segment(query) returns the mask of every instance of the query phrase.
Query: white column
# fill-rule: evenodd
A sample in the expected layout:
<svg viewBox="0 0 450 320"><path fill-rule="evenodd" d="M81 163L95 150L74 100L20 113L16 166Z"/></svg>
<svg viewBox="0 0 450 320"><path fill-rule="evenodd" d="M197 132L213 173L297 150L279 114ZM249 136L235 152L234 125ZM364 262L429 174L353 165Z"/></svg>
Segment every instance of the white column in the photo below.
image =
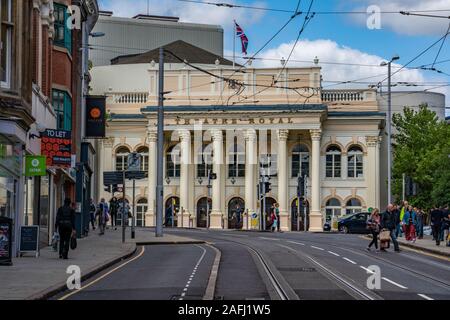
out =
<svg viewBox="0 0 450 320"><path fill-rule="evenodd" d="M367 168L364 168L365 172L367 187L367 194L366 198L368 208L377 208L378 205L377 200L377 194L379 189L377 187L377 177L378 173L377 166L378 161L377 158L377 151L379 143L379 138L376 136L366 137L367 150Z"/></svg>
<svg viewBox="0 0 450 320"><path fill-rule="evenodd" d="M288 207L289 209L288 200L288 180L287 145L287 141L289 134L289 130L278 130L278 160L278 197L280 216L280 226L282 231L289 231L289 214Z"/></svg>
<svg viewBox="0 0 450 320"><path fill-rule="evenodd" d="M146 227L154 227L156 224L155 214L156 202L156 196L157 174L157 131L152 127L147 130L148 138L149 155L148 172L148 209L145 216L145 223Z"/></svg>
<svg viewBox="0 0 450 320"><path fill-rule="evenodd" d="M222 189L222 176L223 154L223 134L221 130L214 130L212 133L214 155L213 162L213 172L217 174L217 179L212 181L212 210L210 220L210 229L222 229L222 221L223 217L222 208L222 196L224 191Z"/></svg>
<svg viewBox="0 0 450 320"><path fill-rule="evenodd" d="M321 160L320 156L321 138L322 134L321 130L311 130L312 148L312 159L311 182L312 186L311 205L310 220L309 227L310 225L309 231L314 232L323 232L323 216L321 212L321 202L320 191L321 187L320 174L320 164Z"/></svg>
<svg viewBox="0 0 450 320"><path fill-rule="evenodd" d="M179 134L181 142L181 165L180 188L180 210L178 214L178 227L189 228L190 212L190 206L189 197L190 193L189 182L190 181L189 176L190 176L189 171L191 160L191 135L190 131L186 130L180 130Z"/></svg>
<svg viewBox="0 0 450 320"><path fill-rule="evenodd" d="M257 183L255 179L256 175L255 174L257 167L258 162L257 159L257 135L255 129L250 129L246 131L245 141L246 139L246 152L245 185L245 208L249 214L245 218L244 224L244 228L251 229L251 220L248 216L255 212L256 212L256 192L255 188Z"/></svg>

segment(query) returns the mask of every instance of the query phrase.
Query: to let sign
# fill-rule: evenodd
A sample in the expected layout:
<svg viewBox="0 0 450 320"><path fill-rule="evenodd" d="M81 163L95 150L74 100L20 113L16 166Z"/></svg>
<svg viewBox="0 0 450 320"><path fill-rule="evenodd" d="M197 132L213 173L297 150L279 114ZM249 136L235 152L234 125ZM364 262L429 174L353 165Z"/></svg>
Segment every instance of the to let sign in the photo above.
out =
<svg viewBox="0 0 450 320"><path fill-rule="evenodd" d="M70 131L55 130L51 129L47 129L41 136L41 154L47 157L47 166L53 166L71 168L71 153L72 139Z"/></svg>

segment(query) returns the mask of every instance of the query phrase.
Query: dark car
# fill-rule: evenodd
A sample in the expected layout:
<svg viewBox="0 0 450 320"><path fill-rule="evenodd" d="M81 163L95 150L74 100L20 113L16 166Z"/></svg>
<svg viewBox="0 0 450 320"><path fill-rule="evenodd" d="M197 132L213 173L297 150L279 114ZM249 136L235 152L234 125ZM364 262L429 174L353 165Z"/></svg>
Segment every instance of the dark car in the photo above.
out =
<svg viewBox="0 0 450 320"><path fill-rule="evenodd" d="M338 219L338 230L343 233L353 233L362 234L367 233L367 220L369 219L370 213L354 213L356 214L351 214L343 216Z"/></svg>
<svg viewBox="0 0 450 320"><path fill-rule="evenodd" d="M331 230L331 223L332 222L329 221L325 222L325 223L323 228L325 232L330 232Z"/></svg>

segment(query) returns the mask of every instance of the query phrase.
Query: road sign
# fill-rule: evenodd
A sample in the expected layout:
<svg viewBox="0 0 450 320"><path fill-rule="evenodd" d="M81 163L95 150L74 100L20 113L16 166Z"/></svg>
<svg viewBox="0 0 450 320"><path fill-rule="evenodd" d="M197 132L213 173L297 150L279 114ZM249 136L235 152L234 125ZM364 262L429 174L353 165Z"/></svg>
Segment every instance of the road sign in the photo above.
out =
<svg viewBox="0 0 450 320"><path fill-rule="evenodd" d="M124 181L123 180L123 173L119 171L114 171L116 172L105 172L103 173L104 181L104 186L119 185L123 185Z"/></svg>
<svg viewBox="0 0 450 320"><path fill-rule="evenodd" d="M128 155L127 164L128 162L128 167L127 171L140 171L141 169L141 155L135 152Z"/></svg>
<svg viewBox="0 0 450 320"><path fill-rule="evenodd" d="M126 179L131 180L137 180L146 179L148 176L148 171L127 171L125 174Z"/></svg>

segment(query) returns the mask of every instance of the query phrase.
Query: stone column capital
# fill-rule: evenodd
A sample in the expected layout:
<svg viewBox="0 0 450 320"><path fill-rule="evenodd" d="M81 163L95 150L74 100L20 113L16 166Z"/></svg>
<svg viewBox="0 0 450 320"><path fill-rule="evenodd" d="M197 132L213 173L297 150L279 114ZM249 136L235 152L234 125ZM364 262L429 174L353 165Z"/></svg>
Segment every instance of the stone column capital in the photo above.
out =
<svg viewBox="0 0 450 320"><path fill-rule="evenodd" d="M178 133L181 141L189 141L191 138L191 132L188 130L184 129L182 130L178 130Z"/></svg>
<svg viewBox="0 0 450 320"><path fill-rule="evenodd" d="M367 136L366 138L366 142L368 147L377 147L379 145L380 141L380 137L378 136Z"/></svg>
<svg viewBox="0 0 450 320"><path fill-rule="evenodd" d="M313 129L315 130L310 130L311 140L314 141L320 141L322 136L322 130L318 129Z"/></svg>
<svg viewBox="0 0 450 320"><path fill-rule="evenodd" d="M279 130L277 130L278 139L279 141L283 141L286 142L289 136L289 130L283 129Z"/></svg>
<svg viewBox="0 0 450 320"><path fill-rule="evenodd" d="M151 129L147 131L148 138L149 142L157 142L157 131L153 129Z"/></svg>
<svg viewBox="0 0 450 320"><path fill-rule="evenodd" d="M257 134L255 129L249 129L245 131L245 140L248 141L253 141L257 139Z"/></svg>
<svg viewBox="0 0 450 320"><path fill-rule="evenodd" d="M223 134L222 130L215 129L211 131L212 140L215 141L223 141Z"/></svg>

